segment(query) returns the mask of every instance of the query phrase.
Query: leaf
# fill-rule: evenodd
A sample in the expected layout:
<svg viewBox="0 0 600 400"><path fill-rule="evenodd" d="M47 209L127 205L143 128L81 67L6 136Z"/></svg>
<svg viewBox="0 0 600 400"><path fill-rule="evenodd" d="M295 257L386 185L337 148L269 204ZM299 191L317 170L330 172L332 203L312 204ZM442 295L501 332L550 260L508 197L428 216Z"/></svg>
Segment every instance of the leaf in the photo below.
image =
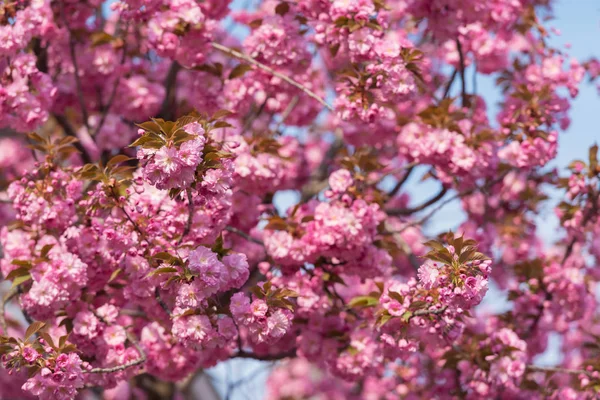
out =
<svg viewBox="0 0 600 400"><path fill-rule="evenodd" d="M96 47L105 44L111 43L115 38L111 35L103 31L99 32L95 32L90 35L90 38L92 43L92 47Z"/></svg>
<svg viewBox="0 0 600 400"><path fill-rule="evenodd" d="M57 348L53 341L51 336L48 333L44 332L40 332L39 335L42 339L43 338L46 343L55 350L57 350Z"/></svg>
<svg viewBox="0 0 600 400"><path fill-rule="evenodd" d="M348 307L355 308L362 308L371 307L375 306L379 304L379 300L377 298L370 296L358 296L354 298L348 303Z"/></svg>
<svg viewBox="0 0 600 400"><path fill-rule="evenodd" d="M30 275L29 272L27 275L21 276L18 277L13 280L11 288L17 287L19 285L31 279L32 279L31 273Z"/></svg>
<svg viewBox="0 0 600 400"><path fill-rule="evenodd" d="M49 252L54 246L54 244L48 244L44 246L43 246L40 253L41 258L46 258Z"/></svg>
<svg viewBox="0 0 600 400"><path fill-rule="evenodd" d="M220 110L218 110L211 118L212 120L216 120L221 119L225 117L228 117L234 114L234 112L228 110L222 109Z"/></svg>
<svg viewBox="0 0 600 400"><path fill-rule="evenodd" d="M281 298L289 297L293 297L294 298L299 297L299 294L296 292L290 289L284 288L280 289L279 289L275 292L274 297Z"/></svg>
<svg viewBox="0 0 600 400"><path fill-rule="evenodd" d="M228 77L229 80L234 79L240 77L241 77L247 72L252 70L254 68L249 64L239 64L231 71Z"/></svg>
<svg viewBox="0 0 600 400"><path fill-rule="evenodd" d="M335 57L338 53L340 48L340 43L338 43L331 46L330 46L329 50L332 57L335 58Z"/></svg>
<svg viewBox="0 0 600 400"><path fill-rule="evenodd" d="M282 2L277 5L275 9L275 13L281 16L283 16L287 13L289 12L290 8L288 3L286 2Z"/></svg>
<svg viewBox="0 0 600 400"><path fill-rule="evenodd" d="M35 321L28 327L25 333L24 340L26 340L40 331L46 324L43 322L39 321Z"/></svg>
<svg viewBox="0 0 600 400"><path fill-rule="evenodd" d="M123 269L119 268L114 271L113 272L110 277L107 283L109 283L113 281L122 271L122 270Z"/></svg>
<svg viewBox="0 0 600 400"><path fill-rule="evenodd" d="M120 154L111 158L108 162L106 166L108 169L112 169L115 166L121 163L131 160L132 158L122 154Z"/></svg>
<svg viewBox="0 0 600 400"><path fill-rule="evenodd" d="M32 263L30 261L14 259L11 263L14 265L16 265L22 267L30 268L32 267Z"/></svg>
<svg viewBox="0 0 600 400"><path fill-rule="evenodd" d="M10 281L15 280L13 279L17 278L31 274L30 273L30 267L20 267L10 272L5 278L5 280Z"/></svg>
<svg viewBox="0 0 600 400"><path fill-rule="evenodd" d="M158 122L154 121L150 120L152 121L148 121L141 124L135 124L140 128L144 130L144 131L153 133L156 135L160 135L161 133L161 128Z"/></svg>
<svg viewBox="0 0 600 400"><path fill-rule="evenodd" d="M413 315L414 314L410 311L405 311L402 315L401 317L402 321L407 322L408 322Z"/></svg>
<svg viewBox="0 0 600 400"><path fill-rule="evenodd" d="M411 303L409 307L412 310L417 310L422 308L427 305L427 302L418 300Z"/></svg>
<svg viewBox="0 0 600 400"><path fill-rule="evenodd" d="M152 276L169 273L174 273L178 272L178 269L173 267L162 267L155 270L148 274L149 277Z"/></svg>
<svg viewBox="0 0 600 400"><path fill-rule="evenodd" d="M268 224L263 228L266 230L286 230L288 226L287 222L283 219L281 217L275 216L270 218Z"/></svg>
<svg viewBox="0 0 600 400"><path fill-rule="evenodd" d="M393 291L388 291L388 296L393 299L397 301L402 304L404 302L404 298L400 293Z"/></svg>
<svg viewBox="0 0 600 400"><path fill-rule="evenodd" d="M248 24L251 28L255 29L261 26L263 22L263 20L261 19L257 19L252 21Z"/></svg>

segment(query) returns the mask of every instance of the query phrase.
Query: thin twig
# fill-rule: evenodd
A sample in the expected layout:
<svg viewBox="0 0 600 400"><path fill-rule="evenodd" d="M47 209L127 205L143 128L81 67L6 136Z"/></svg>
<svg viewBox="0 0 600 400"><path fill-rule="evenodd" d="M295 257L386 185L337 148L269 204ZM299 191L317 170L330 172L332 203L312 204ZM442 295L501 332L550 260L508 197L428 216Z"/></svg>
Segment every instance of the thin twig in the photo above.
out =
<svg viewBox="0 0 600 400"><path fill-rule="evenodd" d="M17 287L12 287L4 296L0 297L0 326L2 329L4 335L8 335L8 326L6 320L6 312L5 308L7 303L18 293Z"/></svg>
<svg viewBox="0 0 600 400"><path fill-rule="evenodd" d="M295 95L292 99L284 111L281 115L281 118L274 130L274 132L279 132L281 125L282 125L298 103L299 101L299 96Z"/></svg>
<svg viewBox="0 0 600 400"><path fill-rule="evenodd" d="M116 96L117 89L120 83L121 77L122 76L118 76L115 81L110 94L109 99L105 106L103 107L103 111L99 122L92 136L93 137L97 135L101 130L106 120L108 114ZM125 63L127 52L126 42L124 39L123 44L123 51L120 63L121 67ZM126 36L128 29L128 25L126 25L125 30L124 36Z"/></svg>
<svg viewBox="0 0 600 400"><path fill-rule="evenodd" d="M445 99L449 96L450 90L452 86L453 82L454 82L458 72L458 69L454 69L454 70L448 82L447 82L445 90L443 95L443 99Z"/></svg>
<svg viewBox="0 0 600 400"><path fill-rule="evenodd" d="M439 309L432 309L434 310L424 309L416 310L408 319L409 322L414 317L430 315L440 315L444 313L447 309L447 306L445 306Z"/></svg>
<svg viewBox="0 0 600 400"><path fill-rule="evenodd" d="M231 226L227 226L226 225L225 230L236 234L242 237L251 242L255 243L264 247L264 242L259 239L253 237L246 233L241 230Z"/></svg>
<svg viewBox="0 0 600 400"><path fill-rule="evenodd" d="M94 368L83 373L112 373L124 370L141 364L146 361L147 357L144 351L131 334L126 334L129 340L139 353L139 358L136 359L124 364L112 367L104 368Z"/></svg>
<svg viewBox="0 0 600 400"><path fill-rule="evenodd" d="M430 219L434 215L446 205L450 203L455 200L471 194L478 190L482 189L479 187L474 187L467 190L460 192L453 196L447 199L440 203L428 213L420 219L407 224L401 229L399 231L395 231L395 233L401 233L410 228L424 223ZM483 187L489 187L499 182L504 179L505 173L499 177L489 182Z"/></svg>
<svg viewBox="0 0 600 400"><path fill-rule="evenodd" d="M408 168L405 174L388 194L390 198L395 196L408 179L414 170L415 169L415 165L413 165L409 168Z"/></svg>
<svg viewBox="0 0 600 400"><path fill-rule="evenodd" d="M585 370L572 369L557 367L548 367L532 365L527 365L526 369L532 372L548 372L559 373L579 375L580 374L590 375L593 373Z"/></svg>
<svg viewBox="0 0 600 400"><path fill-rule="evenodd" d="M160 295L159 287L157 286L155 289L155 297L162 309L170 316L171 316L171 312L166 304L162 299Z"/></svg>
<svg viewBox="0 0 600 400"><path fill-rule="evenodd" d="M188 217L185 229L179 241L180 244L187 235L188 235L191 230L193 220L194 208L194 204L192 196L192 191L188 188L186 191L188 203Z"/></svg>
<svg viewBox="0 0 600 400"><path fill-rule="evenodd" d="M410 215L417 212L421 211L430 206L436 203L444 197L448 190L446 187L442 187L442 188L434 197L422 204L418 206L409 208L399 209L392 209L386 210L387 214L391 216L395 216Z"/></svg>
<svg viewBox="0 0 600 400"><path fill-rule="evenodd" d="M291 78L283 74L245 54L238 51L218 43L212 42L210 46L224 53L247 62L279 78L302 91L317 101L330 111L334 111L334 108L327 103L320 97L310 89Z"/></svg>

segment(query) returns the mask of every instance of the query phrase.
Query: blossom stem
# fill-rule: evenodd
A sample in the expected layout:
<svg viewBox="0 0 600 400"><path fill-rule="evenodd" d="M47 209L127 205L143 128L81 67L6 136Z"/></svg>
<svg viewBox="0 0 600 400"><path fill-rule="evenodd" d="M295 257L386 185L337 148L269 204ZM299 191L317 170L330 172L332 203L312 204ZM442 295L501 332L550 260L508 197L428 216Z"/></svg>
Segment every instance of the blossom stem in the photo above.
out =
<svg viewBox="0 0 600 400"><path fill-rule="evenodd" d="M233 49L218 43L212 42L210 46L224 53L247 62L279 78L291 85L299 89L305 93L310 97L317 101L330 111L334 111L334 108L331 106L323 99L311 90L293 79L283 74L245 54Z"/></svg>

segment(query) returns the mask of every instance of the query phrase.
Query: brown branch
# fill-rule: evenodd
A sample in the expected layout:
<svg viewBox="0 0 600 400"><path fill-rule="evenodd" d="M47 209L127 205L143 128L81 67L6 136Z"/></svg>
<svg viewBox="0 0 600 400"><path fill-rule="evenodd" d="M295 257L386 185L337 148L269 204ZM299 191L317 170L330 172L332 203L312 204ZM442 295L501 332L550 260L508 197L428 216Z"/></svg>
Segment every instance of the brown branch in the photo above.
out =
<svg viewBox="0 0 600 400"><path fill-rule="evenodd" d="M454 82L458 72L458 69L455 68L451 76L451 77L447 83L443 96L443 99L446 99L449 95L450 90Z"/></svg>
<svg viewBox="0 0 600 400"><path fill-rule="evenodd" d="M406 172L405 174L388 194L389 197L393 197L398 193L401 188L406 182L414 170L415 166L413 164Z"/></svg>
<svg viewBox="0 0 600 400"><path fill-rule="evenodd" d="M410 208L402 209L392 209L386 210L387 214L391 216L397 216L410 215L417 212L421 211L430 206L436 203L444 197L448 190L446 187L442 187L438 194L429 200L422 204L418 206Z"/></svg>
<svg viewBox="0 0 600 400"><path fill-rule="evenodd" d="M487 187L490 187L504 179L506 174L502 174L502 175L495 179L489 182L482 187L474 187L458 193L440 203L428 213L420 219L407 224L401 229L399 231L395 231L395 233L401 233L410 228L424 223L427 221L446 205L453 201L476 192L477 190L481 190Z"/></svg>
<svg viewBox="0 0 600 400"><path fill-rule="evenodd" d="M559 373L579 375L579 374L592 375L592 372L586 371L587 370L572 369L557 367L548 367L532 365L527 365L527 370L531 372Z"/></svg>
<svg viewBox="0 0 600 400"><path fill-rule="evenodd" d="M155 297L157 301L163 310L170 316L171 316L171 312L167 305L166 304L162 299L160 296L160 293L158 285L155 289Z"/></svg>
<svg viewBox="0 0 600 400"><path fill-rule="evenodd" d="M115 81L110 94L109 99L106 105L104 105L102 114L97 126L93 133L92 137L96 136L101 130L106 120L108 114L116 96L117 89L120 83L121 77L120 75ZM120 62L121 67L125 63L126 59L127 51L126 41L124 39L123 44L123 49L122 56ZM126 26L125 31L125 37L128 31L128 26Z"/></svg>
<svg viewBox="0 0 600 400"><path fill-rule="evenodd" d="M286 108L281 115L281 119L277 124L274 130L274 132L279 132L281 126L289 116L299 101L299 96L295 95L292 99Z"/></svg>
<svg viewBox="0 0 600 400"><path fill-rule="evenodd" d="M141 364L146 361L147 357L144 351L135 339L129 333L127 336L129 340L139 353L138 359L129 362L124 364L112 367L102 368L94 368L83 373L112 373L124 370Z"/></svg>
<svg viewBox="0 0 600 400"><path fill-rule="evenodd" d="M8 335L8 326L6 320L6 312L5 308L7 303L18 293L17 287L12 287L4 296L0 297L0 326L2 329L4 335Z"/></svg>
<svg viewBox="0 0 600 400"><path fill-rule="evenodd" d="M430 315L440 315L444 313L447 309L447 306L442 307L442 308L433 310L425 309L416 310L408 319L408 321L414 317Z"/></svg>
<svg viewBox="0 0 600 400"><path fill-rule="evenodd" d="M465 66L465 60L460 40L457 37L456 42L457 49L459 56L460 66L459 70L461 79L461 91L462 107L466 107L468 103L466 89Z"/></svg>
<svg viewBox="0 0 600 400"><path fill-rule="evenodd" d="M251 242L255 243L264 247L264 242L259 239L253 237L246 233L241 230L231 226L227 226L226 225L225 230L236 234L242 237Z"/></svg>
<svg viewBox="0 0 600 400"><path fill-rule="evenodd" d="M69 47L70 55L74 69L75 80L78 100L79 102L82 114L84 126L86 127L88 133L90 132L87 107L86 109L83 93L83 90L79 73L79 68L76 55L75 48L75 39L69 26L66 19L63 4L62 2L59 2L60 10L64 24L69 33Z"/></svg>
<svg viewBox="0 0 600 400"><path fill-rule="evenodd" d="M186 225L183 233L179 241L180 244L187 235L188 235L191 230L193 220L194 206L191 189L188 188L186 191L188 203L188 217Z"/></svg>
<svg viewBox="0 0 600 400"><path fill-rule="evenodd" d="M233 57L243 60L281 79L291 85L302 91L310 97L317 101L330 111L334 111L333 107L326 103L325 100L320 97L310 89L291 78L258 61L251 57L234 49L228 47L218 43L212 42L211 45L213 48Z"/></svg>
<svg viewBox="0 0 600 400"><path fill-rule="evenodd" d="M259 360L264 361L275 361L287 358L296 357L296 348L288 351L281 353L274 354L260 355L252 353L248 353L244 351L240 351L233 356L233 358L242 358Z"/></svg>
<svg viewBox="0 0 600 400"><path fill-rule="evenodd" d="M164 82L165 94L161 108L159 112L158 117L167 120L171 120L174 115L174 106L176 90L176 82L178 73L181 69L181 65L177 62L173 61L170 67Z"/></svg>

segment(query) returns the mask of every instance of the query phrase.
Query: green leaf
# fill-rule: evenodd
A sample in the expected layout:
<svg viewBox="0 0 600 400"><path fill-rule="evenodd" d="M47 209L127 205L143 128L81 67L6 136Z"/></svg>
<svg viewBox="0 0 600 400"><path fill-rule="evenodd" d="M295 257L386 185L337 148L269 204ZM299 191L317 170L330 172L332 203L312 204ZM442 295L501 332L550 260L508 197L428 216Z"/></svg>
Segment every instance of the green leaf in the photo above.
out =
<svg viewBox="0 0 600 400"><path fill-rule="evenodd" d="M11 288L17 287L19 285L31 279L32 279L31 273L30 275L29 272L27 275L21 276L18 277L13 280Z"/></svg>
<svg viewBox="0 0 600 400"><path fill-rule="evenodd" d="M410 311L405 311L402 315L401 317L402 321L407 322L408 322L413 315L414 314Z"/></svg>
<svg viewBox="0 0 600 400"><path fill-rule="evenodd" d="M358 296L354 298L348 303L348 307L355 308L362 308L371 307L375 306L379 304L379 300L377 298L370 296Z"/></svg>

